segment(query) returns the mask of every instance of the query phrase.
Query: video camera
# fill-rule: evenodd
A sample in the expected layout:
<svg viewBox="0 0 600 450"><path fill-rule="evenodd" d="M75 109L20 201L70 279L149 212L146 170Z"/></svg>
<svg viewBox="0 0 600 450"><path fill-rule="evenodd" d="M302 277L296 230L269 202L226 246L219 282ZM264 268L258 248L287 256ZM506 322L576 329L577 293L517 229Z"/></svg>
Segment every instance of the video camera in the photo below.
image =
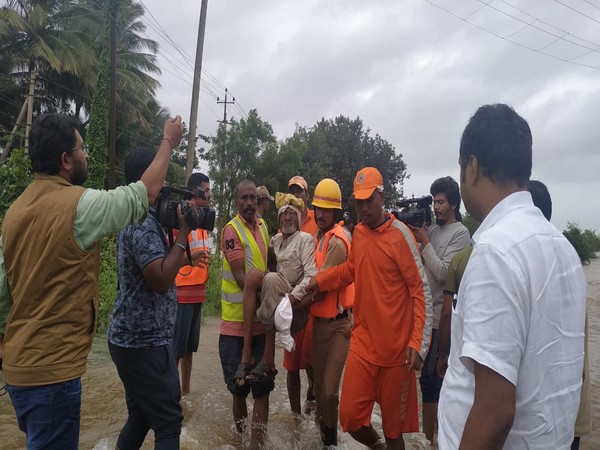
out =
<svg viewBox="0 0 600 450"><path fill-rule="evenodd" d="M156 215L157 219L161 225L169 229L178 229L177 206L181 204L181 208L184 218L191 229L195 229L199 228L210 231L214 229L216 213L214 209L206 208L197 208L190 205L185 201L197 196L205 200L205 193L198 188L181 187L179 188L166 185L161 189L156 201ZM178 196L178 201L172 198Z"/></svg>
<svg viewBox="0 0 600 450"><path fill-rule="evenodd" d="M402 199L395 204L401 209L393 212L395 217L406 224L419 228L423 227L424 224L430 225L432 221L431 207L432 201L432 195L428 195L418 198Z"/></svg>

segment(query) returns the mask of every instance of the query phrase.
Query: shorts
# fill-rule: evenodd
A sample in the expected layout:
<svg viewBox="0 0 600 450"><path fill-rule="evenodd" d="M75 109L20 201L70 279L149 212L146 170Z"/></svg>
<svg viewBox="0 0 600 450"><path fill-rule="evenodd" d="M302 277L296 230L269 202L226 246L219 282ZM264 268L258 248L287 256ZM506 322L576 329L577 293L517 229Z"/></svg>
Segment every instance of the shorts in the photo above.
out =
<svg viewBox="0 0 600 450"><path fill-rule="evenodd" d="M284 349L284 354L283 367L290 372L298 371L311 365L313 333L313 316L308 314L308 319L304 328L295 335L293 337L295 341L295 347L293 351L289 352Z"/></svg>
<svg viewBox="0 0 600 450"><path fill-rule="evenodd" d="M219 337L219 353L225 382L229 391L235 396L246 398L251 390L254 399L259 398L269 394L274 388L274 380L267 380L259 382L247 383L241 386L237 385L234 380L234 376L242 357L243 341L243 337L235 336L230 336L221 334ZM265 343L265 334L257 335L252 338L252 355L255 361L261 361L263 356Z"/></svg>
<svg viewBox="0 0 600 450"><path fill-rule="evenodd" d="M438 403L443 380L443 378L438 376L437 371L437 364L439 357L439 353L438 349L439 345L439 333L438 329L432 329L431 343L427 354L424 363L420 378L419 379L422 395L422 403Z"/></svg>
<svg viewBox="0 0 600 450"><path fill-rule="evenodd" d="M176 360L182 358L185 354L197 352L199 346L200 330L202 310L202 303L178 303L174 335L172 343L174 355Z"/></svg>
<svg viewBox="0 0 600 450"><path fill-rule="evenodd" d="M405 365L385 367L372 364L351 351L348 355L340 400L340 423L344 432L357 432L362 426L369 427L371 423L371 415L375 401L381 406L382 426L385 437L391 439L397 439L404 433L419 432L416 380L415 372L409 372Z"/></svg>

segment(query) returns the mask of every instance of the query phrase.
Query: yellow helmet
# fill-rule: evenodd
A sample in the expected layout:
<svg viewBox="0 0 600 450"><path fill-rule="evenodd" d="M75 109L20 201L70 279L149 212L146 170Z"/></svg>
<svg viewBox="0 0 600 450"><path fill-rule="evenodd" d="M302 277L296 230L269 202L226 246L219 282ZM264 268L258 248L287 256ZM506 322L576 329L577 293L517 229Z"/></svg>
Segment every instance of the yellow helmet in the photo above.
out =
<svg viewBox="0 0 600 450"><path fill-rule="evenodd" d="M334 209L342 209L341 192L340 188L337 182L329 178L325 178L318 183L314 191L312 205L316 207Z"/></svg>

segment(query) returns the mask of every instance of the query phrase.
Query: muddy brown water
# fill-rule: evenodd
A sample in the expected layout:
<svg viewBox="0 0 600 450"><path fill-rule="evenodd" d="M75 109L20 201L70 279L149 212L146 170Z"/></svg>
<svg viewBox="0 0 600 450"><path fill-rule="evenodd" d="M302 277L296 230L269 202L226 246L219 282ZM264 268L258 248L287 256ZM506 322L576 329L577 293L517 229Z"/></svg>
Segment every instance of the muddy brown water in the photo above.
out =
<svg viewBox="0 0 600 450"><path fill-rule="evenodd" d="M233 427L231 409L231 397L223 382L218 350L219 318L210 317L202 324L199 354L195 356L192 377L192 394L183 400L183 408L185 417L181 440L181 449L231 450L243 449L248 442L248 436L238 434ZM101 450L113 449L119 432L126 419L126 410L122 385L108 353L105 336L97 336L89 359L87 371L82 381L83 388L80 445L80 449ZM269 441L267 449L317 449L321 443L313 420L307 419L298 424L291 416L285 385L285 371L279 366L280 373L277 377L275 390L270 397L270 414L268 427ZM600 259L594 259L591 264L584 267L588 283L589 342L592 400L593 430L591 434L582 438L582 450L600 449ZM15 450L25 448L24 436L18 429L13 409L8 396L1 396L0 401L0 449ZM407 449L423 449L424 436L419 433L406 435ZM341 432L339 449L348 450L363 448L348 435ZM374 426L381 431L381 420L377 408L373 415ZM143 449L153 449L153 436L151 431L144 444ZM276 360L281 367L282 351L278 346ZM305 388L305 379L303 374L303 393Z"/></svg>

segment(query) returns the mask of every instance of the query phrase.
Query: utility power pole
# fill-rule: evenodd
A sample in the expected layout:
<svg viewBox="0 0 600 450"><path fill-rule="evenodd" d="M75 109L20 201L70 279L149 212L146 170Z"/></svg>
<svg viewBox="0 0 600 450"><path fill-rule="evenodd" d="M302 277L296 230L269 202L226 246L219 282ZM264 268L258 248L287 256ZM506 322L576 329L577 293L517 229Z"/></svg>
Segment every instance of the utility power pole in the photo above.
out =
<svg viewBox="0 0 600 450"><path fill-rule="evenodd" d="M196 57L194 73L191 110L190 115L190 123L188 144L186 166L186 181L191 175L193 170L195 150L195 145L197 121L199 96L203 53L203 49L208 0L202 0L196 51Z"/></svg>
<svg viewBox="0 0 600 450"><path fill-rule="evenodd" d="M109 188L113 190L116 186L115 170L116 162L116 44L117 32L116 28L117 4L117 0L112 0L109 7L110 29L110 59L109 66L110 77L109 90L109 175Z"/></svg>
<svg viewBox="0 0 600 450"><path fill-rule="evenodd" d="M227 98L228 94L228 90L229 89L225 88L225 97L224 101L220 101L219 97L217 97L217 104L223 104L224 106L224 113L223 120L221 121L216 121L220 123L226 128L226 124L227 125L231 124L227 121L227 105L229 104L233 104L235 103L235 99L236 98L232 97L232 101L228 101Z"/></svg>
<svg viewBox="0 0 600 450"><path fill-rule="evenodd" d="M223 129L223 147L221 152L220 165L219 188L218 187L219 197L217 215L217 227L218 229L217 248L219 252L221 248L220 241L221 232L226 222L226 218L229 212L229 202L225 197L225 179L224 175L225 167L226 139L226 133L227 125L231 125L227 120L227 104L235 104L235 99L233 96L231 101L228 101L228 91L226 87L225 92L225 97L222 102L218 96L217 99L217 104L223 104L224 110L223 120L219 120L217 121Z"/></svg>

